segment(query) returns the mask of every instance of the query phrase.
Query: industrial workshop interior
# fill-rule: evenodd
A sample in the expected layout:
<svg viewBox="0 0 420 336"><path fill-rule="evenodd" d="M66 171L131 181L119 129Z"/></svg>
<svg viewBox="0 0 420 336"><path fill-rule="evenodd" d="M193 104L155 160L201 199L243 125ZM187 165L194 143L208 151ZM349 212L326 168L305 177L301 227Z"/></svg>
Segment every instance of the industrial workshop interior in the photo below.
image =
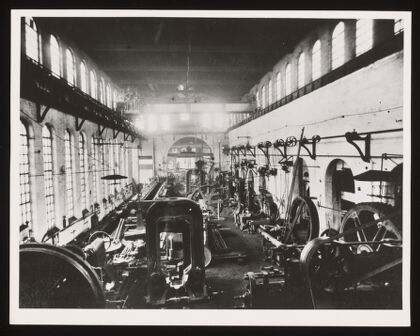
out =
<svg viewBox="0 0 420 336"><path fill-rule="evenodd" d="M404 19L388 18L163 17L107 17L35 16L20 17L19 123L16 129L18 140L19 181L15 186L20 208L15 210L19 239L19 308L169 309L403 309L403 199Z"/></svg>

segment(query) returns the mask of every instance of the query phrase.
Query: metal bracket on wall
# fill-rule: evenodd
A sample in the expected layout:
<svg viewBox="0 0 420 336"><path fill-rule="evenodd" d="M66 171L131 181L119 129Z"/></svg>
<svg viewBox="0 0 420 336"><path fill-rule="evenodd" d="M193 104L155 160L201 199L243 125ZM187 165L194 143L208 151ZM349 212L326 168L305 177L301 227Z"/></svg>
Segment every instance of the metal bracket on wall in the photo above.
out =
<svg viewBox="0 0 420 336"><path fill-rule="evenodd" d="M361 136L355 131L351 132L349 132L345 133L345 137L347 141L348 142L354 146L358 152L362 160L366 162L370 162L371 156L370 146L371 144L371 134L369 133L364 137ZM364 154L362 151L360 147L354 142L357 141L362 141L365 143Z"/></svg>
<svg viewBox="0 0 420 336"><path fill-rule="evenodd" d="M311 140L309 140L305 137L303 138L301 142L301 146L307 151L311 159L315 160L316 158L316 145L319 141L320 143L321 137L318 135L314 135ZM312 145L312 151L310 151L310 149L305 145Z"/></svg>
<svg viewBox="0 0 420 336"><path fill-rule="evenodd" d="M231 160L235 161L236 162L239 157L239 151L237 147L235 146L231 146L233 147L229 148L229 153L231 156Z"/></svg>
<svg viewBox="0 0 420 336"><path fill-rule="evenodd" d="M241 155L246 156L246 147L245 145L241 145L237 147L238 153L239 154L243 154Z"/></svg>
<svg viewBox="0 0 420 336"><path fill-rule="evenodd" d="M245 147L245 150L251 154L255 159L256 156L256 151L255 147L253 147L249 144L248 143Z"/></svg>
<svg viewBox="0 0 420 336"><path fill-rule="evenodd" d="M262 151L267 160L268 163L269 161L269 149L272 145L273 144L269 141L265 141L257 144L257 148Z"/></svg>
<svg viewBox="0 0 420 336"><path fill-rule="evenodd" d="M50 108L50 106L45 106L44 110L42 112L41 109L41 104L37 103L36 105L36 109L37 117L38 122L43 122Z"/></svg>
<svg viewBox="0 0 420 336"><path fill-rule="evenodd" d="M103 133L106 128L104 125L101 129L101 125L98 124L98 130L99 136L102 136Z"/></svg>
<svg viewBox="0 0 420 336"><path fill-rule="evenodd" d="M76 127L76 131L80 131L83 125L86 120L87 119L80 119L79 117L75 117Z"/></svg>
<svg viewBox="0 0 420 336"><path fill-rule="evenodd" d="M278 139L274 142L273 147L279 152L282 157L278 162L282 167L284 171L288 172L288 167L292 166L293 164L292 156L287 154L287 148L295 146L295 143L292 138L287 138L285 142L283 139Z"/></svg>
<svg viewBox="0 0 420 336"><path fill-rule="evenodd" d="M118 135L120 132L119 130L113 130L113 138L115 139Z"/></svg>

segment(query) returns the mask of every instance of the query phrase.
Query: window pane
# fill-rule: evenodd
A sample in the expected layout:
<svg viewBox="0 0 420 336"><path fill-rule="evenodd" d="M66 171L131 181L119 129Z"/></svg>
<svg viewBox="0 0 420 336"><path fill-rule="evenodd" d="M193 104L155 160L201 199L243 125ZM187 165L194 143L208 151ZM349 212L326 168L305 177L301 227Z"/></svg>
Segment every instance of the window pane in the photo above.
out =
<svg viewBox="0 0 420 336"><path fill-rule="evenodd" d="M268 85L268 103L270 106L273 102L272 87L272 81L270 78Z"/></svg>
<svg viewBox="0 0 420 336"><path fill-rule="evenodd" d="M111 88L109 84L107 86L107 106L110 108L112 108L113 105L112 98Z"/></svg>
<svg viewBox="0 0 420 336"><path fill-rule="evenodd" d="M98 183L98 173L96 167L97 169L97 163L99 155L98 150L98 143L97 138L93 137L92 138L92 147L91 167L90 171L92 175L92 183L93 181L92 188L92 202L96 203L98 202L97 193L98 188L99 190Z"/></svg>
<svg viewBox="0 0 420 336"><path fill-rule="evenodd" d="M317 40L314 45L312 51L312 80L314 80L320 77L321 75L321 45L319 40Z"/></svg>
<svg viewBox="0 0 420 336"><path fill-rule="evenodd" d="M265 108L266 106L266 89L264 85L262 88L261 94L261 98L262 108Z"/></svg>
<svg viewBox="0 0 420 336"><path fill-rule="evenodd" d="M305 65L304 53L302 52L299 57L298 60L298 65L297 69L298 75L297 77L298 81L297 86L298 84L298 88L300 88L304 86Z"/></svg>
<svg viewBox="0 0 420 336"><path fill-rule="evenodd" d="M95 74L92 69L90 72L90 93L92 98L97 99L97 83Z"/></svg>
<svg viewBox="0 0 420 336"><path fill-rule="evenodd" d="M81 203L82 209L88 209L87 194L87 160L86 141L85 137L83 133L82 132L79 136L79 165L80 173L79 171L80 177L81 198Z"/></svg>
<svg viewBox="0 0 420 336"><path fill-rule="evenodd" d="M100 81L99 90L99 100L101 103L105 103L104 86L104 81L103 77Z"/></svg>
<svg viewBox="0 0 420 336"><path fill-rule="evenodd" d="M65 136L64 142L65 148L65 181L66 209L66 213L67 219L74 215L74 209L73 186L73 152L74 154L73 147L73 140L71 135L69 131L65 131Z"/></svg>
<svg viewBox="0 0 420 336"><path fill-rule="evenodd" d="M30 196L30 183L29 176L30 172L29 159L29 140L27 130L24 124L21 121L20 130L20 139L21 143L20 156L19 172L20 184L20 205L21 221L21 225L32 224L32 218Z"/></svg>
<svg viewBox="0 0 420 336"><path fill-rule="evenodd" d="M42 133L43 160L44 174L44 185L46 212L46 223L48 228L52 228L55 224L55 200L54 191L53 168L53 164L52 141L52 133L48 127L44 127Z"/></svg>
<svg viewBox="0 0 420 336"><path fill-rule="evenodd" d="M73 85L75 81L75 68L73 55L69 49L67 49L66 52L66 59L67 81L71 84Z"/></svg>
<svg viewBox="0 0 420 336"><path fill-rule="evenodd" d="M87 88L87 71L86 66L84 62L81 62L80 67L80 80L81 90L86 93L88 93Z"/></svg>
<svg viewBox="0 0 420 336"><path fill-rule="evenodd" d="M51 69L53 73L57 76L61 76L60 65L60 51L57 39L52 35L50 35L50 55Z"/></svg>
<svg viewBox="0 0 420 336"><path fill-rule="evenodd" d="M106 148L104 144L104 140L100 138L98 140L99 147L100 167L99 176L102 177L106 175L106 170L108 169L108 165L106 159L105 161L106 155ZM101 180L102 194L102 198L106 198L108 194L108 186L105 181L107 181L102 179Z"/></svg>
<svg viewBox="0 0 420 336"><path fill-rule="evenodd" d="M258 90L256 93L256 98L255 96L256 100L256 104L257 108L260 108L261 107L260 103L260 99L259 97L260 95Z"/></svg>
<svg viewBox="0 0 420 336"><path fill-rule="evenodd" d="M287 64L285 72L285 94L287 95L291 94L292 89L291 88L291 68L290 64Z"/></svg>
<svg viewBox="0 0 420 336"><path fill-rule="evenodd" d="M334 69L344 64L344 49L345 45L344 36L344 23L340 22L336 27L334 30L332 37L332 69Z"/></svg>
<svg viewBox="0 0 420 336"><path fill-rule="evenodd" d="M117 103L117 99L118 101L117 96L117 92L118 91L114 90L113 97L113 108L116 109Z"/></svg>
<svg viewBox="0 0 420 336"><path fill-rule="evenodd" d="M277 73L276 82L276 94L277 100L280 100L281 98L281 73L279 72Z"/></svg>
<svg viewBox="0 0 420 336"><path fill-rule="evenodd" d="M361 19L356 21L356 57L372 48L373 44L373 20L369 19Z"/></svg>
<svg viewBox="0 0 420 336"><path fill-rule="evenodd" d="M39 48L40 46L39 41L39 37L35 23L32 18L26 16L25 21L25 45L26 55L38 62L40 61L40 55Z"/></svg>

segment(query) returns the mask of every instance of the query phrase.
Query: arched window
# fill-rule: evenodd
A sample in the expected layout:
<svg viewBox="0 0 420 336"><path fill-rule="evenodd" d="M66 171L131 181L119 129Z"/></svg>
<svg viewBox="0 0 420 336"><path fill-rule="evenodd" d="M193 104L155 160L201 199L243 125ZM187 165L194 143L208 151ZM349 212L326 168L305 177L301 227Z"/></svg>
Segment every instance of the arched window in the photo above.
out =
<svg viewBox="0 0 420 336"><path fill-rule="evenodd" d="M292 90L291 81L291 67L289 62L286 66L285 75L285 92L286 96L290 94L291 94Z"/></svg>
<svg viewBox="0 0 420 336"><path fill-rule="evenodd" d="M84 134L80 132L79 139L79 164L80 174L81 202L81 206L84 210L88 208L87 193L88 189L87 168L88 168L87 163L87 153L86 138Z"/></svg>
<svg viewBox="0 0 420 336"><path fill-rule="evenodd" d="M321 75L321 44L319 40L317 40L314 44L312 50L312 80L314 80L318 79Z"/></svg>
<svg viewBox="0 0 420 336"><path fill-rule="evenodd" d="M75 81L75 74L76 76L74 58L72 52L68 49L66 49L66 69L67 75L66 73L67 79L67 81L72 85L74 85Z"/></svg>
<svg viewBox="0 0 420 336"><path fill-rule="evenodd" d="M332 37L332 69L334 69L344 64L344 50L345 46L344 33L344 24L345 23L342 22L338 23L333 32Z"/></svg>
<svg viewBox="0 0 420 336"><path fill-rule="evenodd" d="M105 176L106 174L106 170L108 169L108 165L106 160L105 159L107 154L106 151L106 147L104 144L104 140L101 138L98 139L99 152L100 168L103 171L99 171L99 176ZM106 180L102 179L101 178L102 196L104 198L106 198L108 194Z"/></svg>
<svg viewBox="0 0 420 336"><path fill-rule="evenodd" d="M53 157L53 143L52 132L49 128L45 126L42 131L42 140L43 158L44 180L44 184L46 211L46 224L49 229L55 226L55 204L54 185L53 170L54 166Z"/></svg>
<svg viewBox="0 0 420 336"><path fill-rule="evenodd" d="M124 141L124 156L125 176L129 177L129 162L128 158L129 154L126 141ZM129 180L125 180L125 185L127 185L127 181Z"/></svg>
<svg viewBox="0 0 420 336"><path fill-rule="evenodd" d="M270 78L268 85L268 103L270 106L273 102L272 86L272 81Z"/></svg>
<svg viewBox="0 0 420 336"><path fill-rule="evenodd" d="M117 105L118 95L117 97L117 92L118 91L114 90L113 95L113 108L116 109Z"/></svg>
<svg viewBox="0 0 420 336"><path fill-rule="evenodd" d="M257 108L260 108L261 106L260 97L260 93L261 92L257 91L255 96L256 100L256 104Z"/></svg>
<svg viewBox="0 0 420 336"><path fill-rule="evenodd" d="M98 196L97 192L99 188L98 185L98 181L97 163L99 156L98 140L100 140L95 137L92 137L92 146L93 144L92 153L92 161L91 165L92 179L93 182L92 187L92 202L98 202L98 200L97 196Z"/></svg>
<svg viewBox="0 0 420 336"><path fill-rule="evenodd" d="M265 108L266 106L266 89L265 84L262 88L261 93L261 100L262 108Z"/></svg>
<svg viewBox="0 0 420 336"><path fill-rule="evenodd" d="M106 88L107 98L107 106L110 108L112 108L113 104L112 99L112 93L111 88L109 84L107 84L107 90Z"/></svg>
<svg viewBox="0 0 420 336"><path fill-rule="evenodd" d="M276 78L276 94L277 100L280 100L282 96L281 95L281 74L282 73L278 72Z"/></svg>
<svg viewBox="0 0 420 336"><path fill-rule="evenodd" d="M126 159L125 161L126 153L126 146L125 142L124 142L121 148L120 153L121 157L120 161L121 163L121 167L120 171L122 172L122 175L126 176L127 174Z"/></svg>
<svg viewBox="0 0 420 336"><path fill-rule="evenodd" d="M64 140L64 147L65 153L64 151L65 161L65 184L66 206L66 215L68 219L74 215L74 199L73 194L74 196L73 185L73 177L74 173L73 169L74 161L73 138L70 132L66 129Z"/></svg>
<svg viewBox="0 0 420 336"><path fill-rule="evenodd" d="M358 56L362 54L372 48L373 44L373 20L369 19L360 19L356 21L356 56Z"/></svg>
<svg viewBox="0 0 420 336"><path fill-rule="evenodd" d="M90 73L90 94L92 98L97 99L97 85L96 76L93 70L91 70Z"/></svg>
<svg viewBox="0 0 420 336"><path fill-rule="evenodd" d="M86 93L88 93L87 86L87 70L86 65L84 61L83 60L80 64L80 80L81 90Z"/></svg>
<svg viewBox="0 0 420 336"><path fill-rule="evenodd" d="M57 76L61 76L60 57L61 57L60 52L60 50L58 42L55 36L54 35L50 35L50 58L51 70L53 74Z"/></svg>
<svg viewBox="0 0 420 336"><path fill-rule="evenodd" d="M104 80L102 77L99 84L99 101L104 104L105 104L105 100L104 87Z"/></svg>
<svg viewBox="0 0 420 336"><path fill-rule="evenodd" d="M115 171L119 174L123 174L122 172L122 168L120 160L121 159L120 154L122 150L121 150L119 146L117 146L118 139L114 139L113 142L114 145L112 147L113 152L114 162ZM118 180L113 183L117 186L118 186L117 191L120 191L121 185L121 180Z"/></svg>
<svg viewBox="0 0 420 336"><path fill-rule="evenodd" d="M303 52L301 52L298 59L297 74L297 84L298 88L300 88L304 86L305 82L305 57Z"/></svg>
<svg viewBox="0 0 420 336"><path fill-rule="evenodd" d="M27 56L38 62L40 62L40 36L38 33L37 27L32 17L25 17L25 51Z"/></svg>
<svg viewBox="0 0 420 336"><path fill-rule="evenodd" d="M114 154L113 145L113 141L112 139L108 139L108 144L107 146L109 163L108 164L108 174L113 174L115 173L114 168L115 170ZM108 180L108 185L109 195L114 195L115 193L115 184L112 180Z"/></svg>
<svg viewBox="0 0 420 336"><path fill-rule="evenodd" d="M31 199L30 176L30 165L29 138L27 129L25 125L21 121L20 130L20 148L21 146L20 155L19 175L20 183L20 203L21 221L21 225L27 225L32 224L32 214Z"/></svg>

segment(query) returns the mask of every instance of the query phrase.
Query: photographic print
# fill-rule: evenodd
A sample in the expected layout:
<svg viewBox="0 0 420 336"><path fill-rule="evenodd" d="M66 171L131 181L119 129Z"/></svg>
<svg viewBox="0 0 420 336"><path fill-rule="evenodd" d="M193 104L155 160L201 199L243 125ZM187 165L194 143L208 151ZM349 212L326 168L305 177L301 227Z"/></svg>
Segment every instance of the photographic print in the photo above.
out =
<svg viewBox="0 0 420 336"><path fill-rule="evenodd" d="M266 325L409 325L410 310L410 113L411 12L327 11L170 11L148 10L12 10L11 154L10 293L11 323L39 324Z"/></svg>

